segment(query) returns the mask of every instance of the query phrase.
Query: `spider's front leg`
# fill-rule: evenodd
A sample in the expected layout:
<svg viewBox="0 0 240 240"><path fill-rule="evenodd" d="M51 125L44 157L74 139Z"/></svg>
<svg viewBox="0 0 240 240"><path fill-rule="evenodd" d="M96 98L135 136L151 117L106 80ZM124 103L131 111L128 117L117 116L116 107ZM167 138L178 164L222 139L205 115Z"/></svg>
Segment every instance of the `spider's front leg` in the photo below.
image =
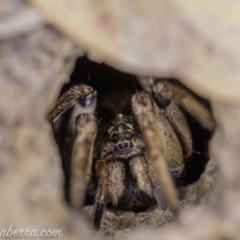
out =
<svg viewBox="0 0 240 240"><path fill-rule="evenodd" d="M162 142L162 138L159 132L159 127L157 126L156 117L154 112L153 103L149 95L145 92L139 92L133 96L132 105L133 111L137 119L140 129L142 133L147 150L148 157L150 158L148 165L153 164L155 168L158 180L154 179L154 174L151 173L151 168L149 165L149 177L152 185L154 189L154 194L158 204L162 209L166 209L165 196L171 208L175 213L178 209L179 203L176 189L166 161ZM173 138L173 142L177 142L176 151L177 157L182 158L182 153L178 141L174 141L177 137L170 127L170 134L172 138ZM166 120L165 122L168 127L168 123ZM169 139L170 142L172 139ZM171 151L169 154L171 155Z"/></svg>
<svg viewBox="0 0 240 240"><path fill-rule="evenodd" d="M73 107L75 107L75 119L79 114L90 113L90 114L94 113L96 106L96 91L91 87L84 84L78 84L80 85L75 85L58 98L53 109L52 110L48 115L48 117L49 121L53 124L69 109Z"/></svg>
<svg viewBox="0 0 240 240"><path fill-rule="evenodd" d="M92 161L92 154L94 142L95 137L97 129L96 119L93 114L80 114L76 122L76 132L73 146L71 163L70 180L70 202L72 206L78 209L84 204L84 196L85 192L86 178L87 174L90 174Z"/></svg>
<svg viewBox="0 0 240 240"><path fill-rule="evenodd" d="M87 166L89 162L91 166L92 150L97 128L94 113L96 106L96 92L89 86L83 84L79 84L72 87L58 99L53 109L49 114L48 117L53 126L53 130L57 133L59 122L61 123L61 116L65 113L70 111L70 116L67 122L63 121L66 125L67 129L63 142L61 152L66 181L66 196L72 206L78 209L83 204L85 188L85 178L88 171Z"/></svg>

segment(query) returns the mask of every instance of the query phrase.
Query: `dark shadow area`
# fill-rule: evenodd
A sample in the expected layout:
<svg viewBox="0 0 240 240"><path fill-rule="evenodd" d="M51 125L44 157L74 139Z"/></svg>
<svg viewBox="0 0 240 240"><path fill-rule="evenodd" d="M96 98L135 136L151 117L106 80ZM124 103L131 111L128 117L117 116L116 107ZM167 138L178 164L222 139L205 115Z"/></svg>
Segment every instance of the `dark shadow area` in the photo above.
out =
<svg viewBox="0 0 240 240"><path fill-rule="evenodd" d="M141 88L135 76L121 72L105 64L99 64L95 62L91 61L85 56L77 59L74 71L70 77L70 82L63 86L62 93L68 89L75 84L84 83L91 86L97 90L97 94L98 102L96 111L96 115L98 119L102 122L106 122L113 118L116 114L121 113L126 114L130 114L131 109L130 105L131 101L131 97L138 91L142 89Z"/></svg>

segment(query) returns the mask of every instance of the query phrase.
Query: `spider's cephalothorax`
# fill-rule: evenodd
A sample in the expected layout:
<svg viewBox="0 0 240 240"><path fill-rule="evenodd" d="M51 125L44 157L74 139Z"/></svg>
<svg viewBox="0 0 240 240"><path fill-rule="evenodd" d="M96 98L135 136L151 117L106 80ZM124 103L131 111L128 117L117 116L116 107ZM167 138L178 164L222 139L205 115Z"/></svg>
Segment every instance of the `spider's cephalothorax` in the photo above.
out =
<svg viewBox="0 0 240 240"><path fill-rule="evenodd" d="M123 210L137 210L144 209L156 203L150 179L148 176L148 170L146 158L146 150L140 130L133 116L127 116L119 113L114 120L108 125L103 134L100 147L100 159L96 161L96 174L99 182L102 182L101 177L103 176L102 171L106 172L107 185L104 196L106 200L112 207Z"/></svg>
<svg viewBox="0 0 240 240"><path fill-rule="evenodd" d="M119 113L117 116L111 123L105 131L102 140L100 150L100 157L111 160L118 159L127 159L134 156L145 153L145 148L139 127L133 117L125 116Z"/></svg>
<svg viewBox="0 0 240 240"><path fill-rule="evenodd" d="M215 127L210 111L195 98L190 92L175 81L160 79L143 83L147 90L136 93L132 98L132 114L128 116L119 114L108 124L103 128L98 130L95 114L96 98L96 92L89 86L81 84L71 88L59 98L49 117L50 122L55 126L54 131L58 131L56 122L60 115L72 109L68 125L67 136L64 147L63 162L72 162L65 170L66 182L69 181L69 200L71 205L78 209L84 202L84 192L90 186L95 186L95 204L93 218L94 226L99 228L104 209L107 204L122 210L133 210L137 208L145 208L157 202L158 206L164 210L168 206L175 212L179 209L179 203L174 181L181 175L185 162L192 153L192 136L188 125L182 112L178 105L183 107L199 121L202 125L211 130ZM95 137L101 132L100 139Z"/></svg>

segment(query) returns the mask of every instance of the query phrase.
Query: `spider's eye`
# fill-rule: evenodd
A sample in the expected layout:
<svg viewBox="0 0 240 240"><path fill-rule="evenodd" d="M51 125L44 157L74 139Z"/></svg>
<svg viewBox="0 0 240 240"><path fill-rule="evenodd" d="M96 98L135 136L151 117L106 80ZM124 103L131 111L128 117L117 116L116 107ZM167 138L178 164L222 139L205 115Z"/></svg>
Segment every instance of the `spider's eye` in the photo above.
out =
<svg viewBox="0 0 240 240"><path fill-rule="evenodd" d="M134 137L133 136L132 132L128 131L125 131L124 134L125 139L130 140Z"/></svg>
<svg viewBox="0 0 240 240"><path fill-rule="evenodd" d="M119 139L119 136L116 134L114 134L110 136L110 140L114 143L117 143Z"/></svg>

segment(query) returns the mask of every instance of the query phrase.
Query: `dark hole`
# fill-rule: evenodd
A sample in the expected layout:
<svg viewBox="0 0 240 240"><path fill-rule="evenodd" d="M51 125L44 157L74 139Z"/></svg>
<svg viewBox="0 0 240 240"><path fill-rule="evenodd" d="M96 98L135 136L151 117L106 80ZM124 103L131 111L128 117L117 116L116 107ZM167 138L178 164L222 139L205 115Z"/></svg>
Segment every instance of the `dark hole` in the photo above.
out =
<svg viewBox="0 0 240 240"><path fill-rule="evenodd" d="M121 72L105 64L99 64L95 62L91 61L85 56L77 59L74 71L73 72L70 77L70 82L64 85L62 89L62 93L69 89L72 85L80 83L84 83L89 85L97 90L98 98L98 103L96 111L98 119L102 122L106 122L114 117L116 114L121 113L129 114L131 110L130 103L132 95L141 89L140 85L137 80L135 76Z"/></svg>
<svg viewBox="0 0 240 240"><path fill-rule="evenodd" d="M131 99L134 94L142 89L135 76L121 72L104 64L100 64L89 60L86 56L77 59L74 71L71 75L69 83L64 85L60 95L63 93L75 84L81 83L85 83L97 90L98 97L98 101L96 113L100 128L102 126L111 119L118 113L131 114ZM194 151L191 157L187 160L185 169L177 184L180 185L191 183L198 180L203 172L208 159L208 143L212 133L204 128L191 116L183 110L191 129L194 147ZM59 132L54 134L55 135L61 156L64 158L66 141L65 141L67 121L72 110L70 110L63 116L62 125ZM66 180L65 189L67 201L68 200L69 180L68 182L69 174L68 176L69 162L63 161L63 167ZM93 204L96 186L93 186L93 188L88 190L86 196L86 204ZM204 104L210 108L209 102L197 96L203 104ZM71 142L66 143L71 145ZM69 154L69 160L71 155Z"/></svg>

